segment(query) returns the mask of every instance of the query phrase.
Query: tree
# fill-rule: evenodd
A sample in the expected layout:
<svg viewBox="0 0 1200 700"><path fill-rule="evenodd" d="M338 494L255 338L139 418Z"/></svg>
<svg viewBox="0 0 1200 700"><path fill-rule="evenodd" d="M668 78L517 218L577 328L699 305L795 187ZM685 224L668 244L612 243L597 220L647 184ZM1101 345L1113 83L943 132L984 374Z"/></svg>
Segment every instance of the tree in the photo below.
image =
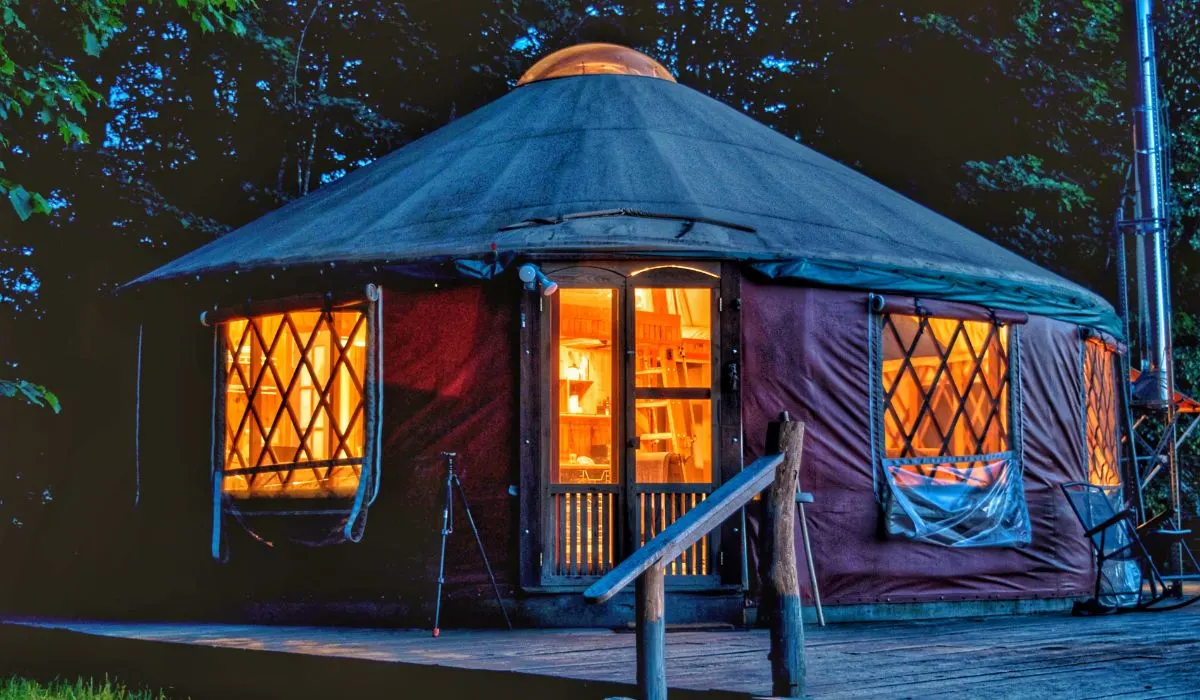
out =
<svg viewBox="0 0 1200 700"><path fill-rule="evenodd" d="M102 96L79 73L77 67L88 59L98 57L106 45L124 29L128 0L73 0L63 3L36 3L22 7L18 0L0 0L0 123L21 120L37 124L32 133L43 135L53 131L67 146L89 143L90 137L78 120L86 116L88 107L99 101ZM175 0L205 32L227 27L240 34L243 26L232 15L238 8L240 0ZM29 192L24 186L11 179L0 177L0 195L6 196L19 217L25 221L34 213L48 213L50 204L43 195ZM0 132L0 152L7 150L10 156L21 156L29 146L6 137L7 128ZM7 168L0 161L0 172Z"/></svg>
<svg viewBox="0 0 1200 700"><path fill-rule="evenodd" d="M20 176L39 144L58 139L69 150L90 144L91 138L82 121L103 97L79 71L90 60L95 60L114 38L125 32L125 15L132 13L126 0L75 0L65 3L36 3L23 6L16 0L0 0L0 156L0 197L7 199L17 217L24 223L35 214L50 214L53 203L39 190L29 191ZM239 8L239 0L177 0L176 5L207 33L222 27L240 35L244 27L233 15ZM29 265L0 265L0 302L8 302L19 312L29 306L41 283ZM58 399L44 387L21 380L2 380L0 396L19 396L32 403L59 408ZM32 256L35 247L7 236L0 240L0 254L20 258ZM131 14L145 14L144 6Z"/></svg>

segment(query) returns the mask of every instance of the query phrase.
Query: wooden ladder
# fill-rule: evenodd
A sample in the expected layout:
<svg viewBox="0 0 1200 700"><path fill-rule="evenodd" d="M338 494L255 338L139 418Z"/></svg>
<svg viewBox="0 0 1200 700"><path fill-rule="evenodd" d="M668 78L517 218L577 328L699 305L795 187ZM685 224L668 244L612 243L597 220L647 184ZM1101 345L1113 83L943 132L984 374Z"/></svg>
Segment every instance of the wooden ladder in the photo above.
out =
<svg viewBox="0 0 1200 700"><path fill-rule="evenodd" d="M671 400L661 400L643 401L643 408L666 408L666 431L644 434L639 437L643 440L669 442L671 452L688 457L686 467L694 467L694 444L683 445L680 438L681 434L677 426L682 424L685 435L692 436L694 423L689 407L672 404ZM685 385L687 373L686 359L668 359L660 352L659 366L637 371L637 376L658 376L660 388L677 388Z"/></svg>

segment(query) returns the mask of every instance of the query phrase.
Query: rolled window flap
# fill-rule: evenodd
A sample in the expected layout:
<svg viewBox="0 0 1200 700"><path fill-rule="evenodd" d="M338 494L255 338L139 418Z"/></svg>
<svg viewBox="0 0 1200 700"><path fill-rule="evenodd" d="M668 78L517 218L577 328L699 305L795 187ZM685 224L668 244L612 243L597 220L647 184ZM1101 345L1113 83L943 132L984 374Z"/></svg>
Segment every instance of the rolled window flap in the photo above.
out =
<svg viewBox="0 0 1200 700"><path fill-rule="evenodd" d="M893 295L871 295L871 310L877 313L928 316L961 320L992 321L1007 324L1026 324L1030 316L1024 312L1005 309L997 309L966 303Z"/></svg>
<svg viewBox="0 0 1200 700"><path fill-rule="evenodd" d="M360 288L355 290L345 290L334 292L295 295L288 297L262 300L248 299L242 303L226 306L217 306L201 313L201 324L207 326L215 326L232 320L284 313L297 310L313 309L334 310L364 307L369 300L363 298L369 293Z"/></svg>
<svg viewBox="0 0 1200 700"><path fill-rule="evenodd" d="M1127 345L1116 337L1104 331L1095 328L1080 326L1079 333L1081 340L1100 344L1110 351L1124 356L1128 351Z"/></svg>

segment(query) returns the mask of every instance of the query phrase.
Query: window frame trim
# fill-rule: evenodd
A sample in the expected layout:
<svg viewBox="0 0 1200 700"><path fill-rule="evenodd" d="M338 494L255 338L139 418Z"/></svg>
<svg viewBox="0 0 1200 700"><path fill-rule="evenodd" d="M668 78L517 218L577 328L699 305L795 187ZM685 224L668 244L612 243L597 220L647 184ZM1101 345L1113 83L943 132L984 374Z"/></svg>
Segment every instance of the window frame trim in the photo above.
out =
<svg viewBox="0 0 1200 700"><path fill-rule="evenodd" d="M383 392L383 288L371 282L358 290L299 295L282 298L248 302L238 306L218 307L200 314L201 323L213 332L210 475L213 510L211 553L215 560L224 560L222 529L224 515L324 516L342 514L347 517L341 534L346 541L359 542L365 525L365 513L375 502L379 494L382 456ZM224 362L227 345L223 326L231 321L304 311L332 312L359 309L364 316L366 341L362 385L363 417L363 448L359 476L354 497L298 496L284 498L248 497L235 500L251 508L235 507L234 498L224 492L227 403L226 391L228 376ZM251 468L257 473L309 467L308 461ZM291 508L263 508L267 504L277 504L282 501ZM347 459L317 460L314 464L345 462Z"/></svg>

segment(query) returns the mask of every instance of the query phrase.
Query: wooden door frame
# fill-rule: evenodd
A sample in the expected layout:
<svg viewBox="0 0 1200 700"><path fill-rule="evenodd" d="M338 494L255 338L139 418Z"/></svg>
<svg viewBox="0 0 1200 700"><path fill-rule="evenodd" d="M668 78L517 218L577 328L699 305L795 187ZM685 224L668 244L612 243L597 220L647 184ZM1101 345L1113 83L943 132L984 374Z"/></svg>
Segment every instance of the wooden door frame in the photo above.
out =
<svg viewBox="0 0 1200 700"><path fill-rule="evenodd" d="M713 488L737 473L742 468L742 428L740 387L730 383L729 366L741 367L740 273L736 264L705 261L643 261L585 260L542 264L543 271L562 287L616 288L621 302L614 323L623 324L620 347L614 342L614 353L634 347L633 294L625 291L635 286L695 287L700 273L712 279L715 300L712 344ZM548 322L547 299L538 291L521 292L518 335L520 404L519 449L520 473L519 504L519 581L523 590L577 590L586 585L586 577L567 585L547 580L544 574L549 563L545 527L549 494L548 464L554 424L547 400L551 372L552 324ZM743 521L736 518L712 540L712 569L722 584L746 585ZM620 395L624 419L613 422L613 453L622 450L623 471L620 483L628 489L628 474L633 469L625 455L634 417L626 408L624 378L614 378L613 392ZM616 535L625 547L631 546L634 519L628 514L628 502L622 531ZM623 373L629 376L634 358L626 353ZM708 589L712 585L706 576L700 587Z"/></svg>
<svg viewBox="0 0 1200 700"><path fill-rule="evenodd" d="M542 360L536 385L522 384L522 391L539 393L540 448L533 469L539 474L538 503L532 523L539 531L542 548L538 551L537 585L554 588L587 586L586 582L598 578L591 576L563 577L552 573L553 557L546 551L549 547L546 524L550 514L546 507L551 501L551 460L557 459L554 429L559 419L554 408L558 389L553 385L552 378L557 357L555 353L557 328L550 310L556 299L548 299L539 293L537 340ZM611 289L615 292L611 332L614 370L618 367L622 339L618 334L624 321L620 310L626 278L619 271L603 266L586 263L544 266L542 270L563 288ZM613 442L612 461L621 459L617 450L626 440L622 421L612 420ZM611 396L614 408L624 405L624 388L619 376L614 372ZM612 535L612 543L618 548L622 547L627 521L617 518L617 532ZM617 500L618 506L624 500L625 476L622 472L618 479Z"/></svg>

